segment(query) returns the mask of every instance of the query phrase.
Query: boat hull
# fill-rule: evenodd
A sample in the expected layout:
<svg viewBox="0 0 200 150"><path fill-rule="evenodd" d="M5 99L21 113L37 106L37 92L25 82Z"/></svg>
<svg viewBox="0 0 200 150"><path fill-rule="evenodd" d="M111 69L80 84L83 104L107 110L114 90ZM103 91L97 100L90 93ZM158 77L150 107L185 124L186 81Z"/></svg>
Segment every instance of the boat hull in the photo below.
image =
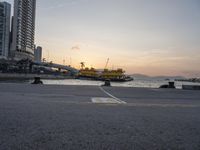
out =
<svg viewBox="0 0 200 150"><path fill-rule="evenodd" d="M113 79L105 78L91 77L81 76L77 76L76 79L85 80L90 80L99 81L103 81L110 80L112 82L129 82L135 80L131 77L129 77L118 79L111 78Z"/></svg>

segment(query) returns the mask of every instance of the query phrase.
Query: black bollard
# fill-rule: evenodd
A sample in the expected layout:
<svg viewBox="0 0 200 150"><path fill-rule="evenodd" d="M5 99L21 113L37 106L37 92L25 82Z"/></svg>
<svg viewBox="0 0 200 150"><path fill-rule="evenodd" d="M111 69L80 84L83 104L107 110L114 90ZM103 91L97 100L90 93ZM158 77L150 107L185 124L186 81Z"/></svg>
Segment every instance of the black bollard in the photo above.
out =
<svg viewBox="0 0 200 150"><path fill-rule="evenodd" d="M31 84L43 84L43 82L42 82L40 77L35 77L34 80L35 81Z"/></svg>
<svg viewBox="0 0 200 150"><path fill-rule="evenodd" d="M175 88L175 83L173 82L169 82L169 87L167 88Z"/></svg>
<svg viewBox="0 0 200 150"><path fill-rule="evenodd" d="M158 88L168 88L170 86L166 84L164 85L162 85Z"/></svg>
<svg viewBox="0 0 200 150"><path fill-rule="evenodd" d="M162 85L158 88L168 88L175 89L176 87L175 88L175 83L173 82L169 82L167 86L167 83L166 85Z"/></svg>
<svg viewBox="0 0 200 150"><path fill-rule="evenodd" d="M111 83L109 79L106 79L105 82L104 86L109 86L107 87L111 86Z"/></svg>

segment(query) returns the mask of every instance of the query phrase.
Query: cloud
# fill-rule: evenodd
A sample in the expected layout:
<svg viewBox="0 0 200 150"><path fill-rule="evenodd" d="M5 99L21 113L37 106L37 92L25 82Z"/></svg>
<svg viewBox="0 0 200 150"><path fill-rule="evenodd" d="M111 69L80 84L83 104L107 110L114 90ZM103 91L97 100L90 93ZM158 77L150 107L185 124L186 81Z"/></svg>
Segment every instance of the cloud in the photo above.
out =
<svg viewBox="0 0 200 150"><path fill-rule="evenodd" d="M76 45L72 47L71 50L80 50L80 46L78 45Z"/></svg>

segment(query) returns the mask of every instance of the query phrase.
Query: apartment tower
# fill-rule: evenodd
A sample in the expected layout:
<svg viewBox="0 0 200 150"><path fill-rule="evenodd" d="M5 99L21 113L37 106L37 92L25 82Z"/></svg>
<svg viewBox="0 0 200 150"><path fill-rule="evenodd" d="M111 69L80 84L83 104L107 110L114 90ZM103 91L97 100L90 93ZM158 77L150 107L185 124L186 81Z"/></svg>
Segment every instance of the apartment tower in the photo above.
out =
<svg viewBox="0 0 200 150"><path fill-rule="evenodd" d="M9 3L5 2L0 2L0 58L2 58L7 59L9 51L9 47L10 35L10 21L11 9L11 5Z"/></svg>
<svg viewBox="0 0 200 150"><path fill-rule="evenodd" d="M11 50L11 57L15 59L15 60L28 59L33 60L34 58L34 46L35 26L35 18L36 4L36 0L15 0L14 3L14 14L12 26L12 31Z"/></svg>
<svg viewBox="0 0 200 150"><path fill-rule="evenodd" d="M42 47L38 46L39 47L35 48L34 55L34 61L37 62L41 62L42 60Z"/></svg>

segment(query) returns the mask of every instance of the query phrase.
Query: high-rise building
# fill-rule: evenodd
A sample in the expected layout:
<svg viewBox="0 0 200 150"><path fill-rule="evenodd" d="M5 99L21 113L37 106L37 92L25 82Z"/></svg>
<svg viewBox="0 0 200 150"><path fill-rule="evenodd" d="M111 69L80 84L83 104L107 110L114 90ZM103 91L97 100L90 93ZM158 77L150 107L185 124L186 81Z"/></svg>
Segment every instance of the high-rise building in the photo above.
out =
<svg viewBox="0 0 200 150"><path fill-rule="evenodd" d="M33 60L34 58L34 46L35 26L35 18L36 4L36 0L15 0L14 3L14 14L12 27L13 31L12 31L11 58L12 56L15 60L28 59Z"/></svg>
<svg viewBox="0 0 200 150"><path fill-rule="evenodd" d="M11 9L11 5L9 3L5 2L0 2L0 58L5 58L5 60L8 56L9 50L10 32L10 21Z"/></svg>
<svg viewBox="0 0 200 150"><path fill-rule="evenodd" d="M39 62L43 61L42 60L42 47L38 46L39 47L35 48L34 55L34 61Z"/></svg>

